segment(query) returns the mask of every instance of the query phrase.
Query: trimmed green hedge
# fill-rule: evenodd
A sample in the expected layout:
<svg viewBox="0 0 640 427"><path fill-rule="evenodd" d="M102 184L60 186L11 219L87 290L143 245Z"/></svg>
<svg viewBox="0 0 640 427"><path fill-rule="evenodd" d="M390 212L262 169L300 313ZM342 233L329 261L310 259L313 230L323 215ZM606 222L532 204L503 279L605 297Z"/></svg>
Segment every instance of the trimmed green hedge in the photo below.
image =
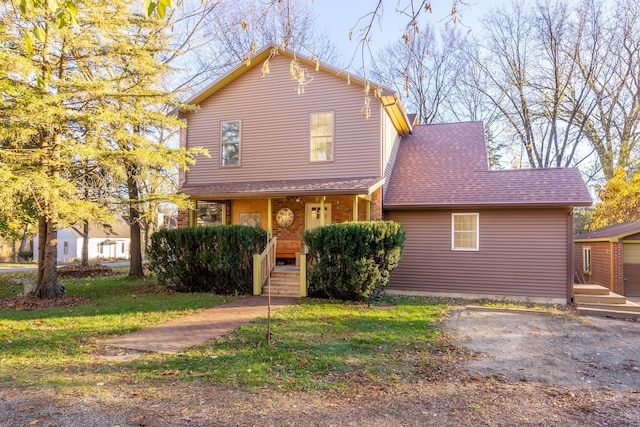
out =
<svg viewBox="0 0 640 427"><path fill-rule="evenodd" d="M182 292L214 292L221 295L250 294L252 290L252 255L263 251L266 245L267 235L266 231L259 228L239 225L223 225L208 227L192 227L169 230L160 230L151 236L151 245L147 253L150 259L150 269L157 274L160 283Z"/></svg>
<svg viewBox="0 0 640 427"><path fill-rule="evenodd" d="M305 232L304 241L308 248L308 269L307 274L310 296L335 298L346 300L362 300L380 294L388 283L391 271L396 267L400 259L405 240L405 233L402 225L394 222L349 222L320 227Z"/></svg>

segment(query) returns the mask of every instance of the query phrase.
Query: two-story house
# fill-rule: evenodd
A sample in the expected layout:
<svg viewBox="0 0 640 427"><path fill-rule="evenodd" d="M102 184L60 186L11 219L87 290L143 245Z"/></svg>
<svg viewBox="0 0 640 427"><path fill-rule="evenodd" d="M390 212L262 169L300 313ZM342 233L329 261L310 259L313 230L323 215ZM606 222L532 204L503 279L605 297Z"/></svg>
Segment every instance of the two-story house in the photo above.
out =
<svg viewBox="0 0 640 427"><path fill-rule="evenodd" d="M591 199L577 169L490 171L487 163L482 122L414 126L395 92L374 86L344 71L268 45L256 55L195 95L187 103L199 106L198 110L180 113L188 125L181 133L181 146L208 148L211 158L200 157L195 165L181 175L181 192L190 196L197 206L193 212L180 212L179 225L242 224L257 225L292 247L280 249L284 256L300 251L303 231L321 225L349 221L392 219L402 223L408 233L404 255L390 282L389 291L422 295L442 295L483 296L564 302L572 297L572 206L591 205ZM304 69L304 82L297 79L301 73L297 66Z"/></svg>

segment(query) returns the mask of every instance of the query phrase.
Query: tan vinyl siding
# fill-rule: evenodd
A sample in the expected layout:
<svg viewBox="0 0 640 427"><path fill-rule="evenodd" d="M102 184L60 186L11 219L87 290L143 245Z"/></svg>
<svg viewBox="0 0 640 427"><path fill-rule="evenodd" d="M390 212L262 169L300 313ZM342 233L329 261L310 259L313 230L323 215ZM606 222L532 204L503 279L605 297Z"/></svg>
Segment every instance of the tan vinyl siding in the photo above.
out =
<svg viewBox="0 0 640 427"><path fill-rule="evenodd" d="M514 209L478 210L466 209L458 211L439 210L389 211L386 217L404 224L407 237L403 256L398 267L392 274L389 289L422 292L437 292L553 298L566 298L568 265L567 220L569 209ZM455 212L466 213L479 212L480 251L451 251L451 214Z"/></svg>
<svg viewBox="0 0 640 427"><path fill-rule="evenodd" d="M371 116L366 120L362 114L364 99L363 87L355 84L348 85L346 80L322 71L316 72L309 68L314 78L305 88L305 93L297 95L297 82L291 80L289 73L290 60L282 55L271 59L270 73L265 77L261 77L261 64L257 65L203 102L198 111L185 114L188 125L188 143L189 147L200 146L208 149L211 158L199 157L197 163L187 172L186 185L194 185L221 182L241 182L259 180L272 180L382 176L381 163L381 116L382 108L374 97L371 101ZM310 113L332 112L334 116L334 136L333 159L329 162L310 162ZM242 120L241 151L240 167L220 168L220 121Z"/></svg>

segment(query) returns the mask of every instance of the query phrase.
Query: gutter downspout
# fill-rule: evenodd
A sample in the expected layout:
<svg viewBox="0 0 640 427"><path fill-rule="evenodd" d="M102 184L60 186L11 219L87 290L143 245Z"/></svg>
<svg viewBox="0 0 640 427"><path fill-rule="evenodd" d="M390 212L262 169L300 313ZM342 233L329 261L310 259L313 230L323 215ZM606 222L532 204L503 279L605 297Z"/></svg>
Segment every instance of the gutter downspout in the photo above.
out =
<svg viewBox="0 0 640 427"><path fill-rule="evenodd" d="M574 285L573 272L574 254L573 231L574 227L573 220L573 209L571 206L569 209L569 213L567 217L567 244L568 242L567 251L567 291L566 289L567 302L568 306L574 302Z"/></svg>

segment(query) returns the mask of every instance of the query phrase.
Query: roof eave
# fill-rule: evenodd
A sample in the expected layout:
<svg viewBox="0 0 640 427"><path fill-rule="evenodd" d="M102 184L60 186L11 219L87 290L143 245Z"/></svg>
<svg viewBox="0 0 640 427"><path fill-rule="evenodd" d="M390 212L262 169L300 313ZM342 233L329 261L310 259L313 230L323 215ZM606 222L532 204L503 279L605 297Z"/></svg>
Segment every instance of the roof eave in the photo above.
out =
<svg viewBox="0 0 640 427"><path fill-rule="evenodd" d="M384 210L401 209L442 209L453 208L457 209L484 208L540 208L545 208L562 207L571 208L577 206L590 206L591 204L582 204L579 202L553 202L549 203L458 203L460 204L452 203L384 203Z"/></svg>
<svg viewBox="0 0 640 427"><path fill-rule="evenodd" d="M584 242L588 241L592 242L599 241L604 241L608 242L615 243L619 242L620 240L632 235L640 233L640 229L636 229L627 232L621 233L611 236L588 237L584 237L574 240L577 242Z"/></svg>
<svg viewBox="0 0 640 427"><path fill-rule="evenodd" d="M402 105L397 93L394 93L386 95L383 94L380 98L380 100L384 109L398 133L402 136L406 136L412 132L412 125Z"/></svg>
<svg viewBox="0 0 640 427"><path fill-rule="evenodd" d="M207 199L224 199L228 198L233 199L238 198L273 197L308 196L346 195L370 195L384 184L386 179L382 178L371 186L358 188L344 189L308 189L310 190L296 189L283 191L279 190L270 191L264 190L257 192L239 192L217 193L197 193L190 191L191 187L185 187L178 192L188 195L190 198Z"/></svg>

